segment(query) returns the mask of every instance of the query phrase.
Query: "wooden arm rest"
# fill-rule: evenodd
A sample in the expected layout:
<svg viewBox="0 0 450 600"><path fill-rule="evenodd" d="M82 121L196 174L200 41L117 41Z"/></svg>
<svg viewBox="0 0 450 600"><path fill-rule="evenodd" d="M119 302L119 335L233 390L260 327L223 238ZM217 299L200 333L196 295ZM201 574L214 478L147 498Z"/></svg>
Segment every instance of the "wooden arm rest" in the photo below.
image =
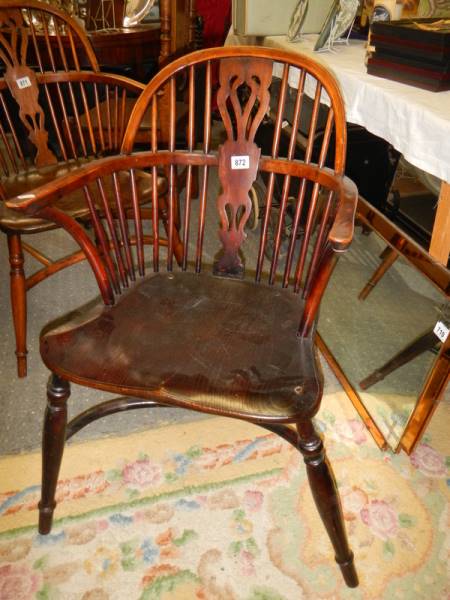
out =
<svg viewBox="0 0 450 600"><path fill-rule="evenodd" d="M339 195L340 195L336 217L328 238L334 250L338 252L342 252L346 250L350 244L353 237L354 229L354 221L358 199L358 191L356 186L353 181L346 177L340 178L340 186Z"/></svg>
<svg viewBox="0 0 450 600"><path fill-rule="evenodd" d="M61 177L36 188L26 193L7 200L5 205L9 208L23 212L29 215L38 216L41 210L96 179L111 173L119 171L122 169L139 168L141 164L135 165L133 160L133 156L123 156L119 155L93 160L87 163L75 171ZM155 161L147 160L145 166L152 166ZM148 155L152 153L142 153Z"/></svg>
<svg viewBox="0 0 450 600"><path fill-rule="evenodd" d="M128 90L133 91L139 94L145 89L145 84L125 76L105 72L84 70L82 71L60 71L40 73L36 73L37 84L45 84L71 82L87 82L107 84L112 86L116 85Z"/></svg>

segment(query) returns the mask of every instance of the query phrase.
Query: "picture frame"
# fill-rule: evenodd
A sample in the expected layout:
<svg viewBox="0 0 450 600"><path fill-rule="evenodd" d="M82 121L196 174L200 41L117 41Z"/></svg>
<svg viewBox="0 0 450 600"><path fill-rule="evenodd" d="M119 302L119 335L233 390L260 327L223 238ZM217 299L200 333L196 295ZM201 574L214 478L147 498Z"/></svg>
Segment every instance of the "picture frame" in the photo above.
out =
<svg viewBox="0 0 450 600"><path fill-rule="evenodd" d="M329 42L330 35L332 30L333 23L339 11L340 7L340 0L334 0L329 11L322 28L313 50L316 51L322 50Z"/></svg>

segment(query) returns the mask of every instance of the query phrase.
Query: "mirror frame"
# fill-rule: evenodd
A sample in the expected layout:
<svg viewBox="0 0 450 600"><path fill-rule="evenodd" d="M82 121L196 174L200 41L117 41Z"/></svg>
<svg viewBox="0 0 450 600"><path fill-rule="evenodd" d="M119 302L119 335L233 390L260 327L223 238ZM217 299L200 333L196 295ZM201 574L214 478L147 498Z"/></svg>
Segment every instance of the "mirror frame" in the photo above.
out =
<svg viewBox="0 0 450 600"><path fill-rule="evenodd" d="M373 229L387 244L402 256L432 284L441 293L450 301L450 271L434 259L420 246L384 215L359 196L356 218L356 222ZM393 450L397 452L403 449L408 455L413 451L425 430L428 423L436 409L450 379L450 335L442 345L432 367L428 373L410 416L397 446ZM358 392L336 360L321 336L317 333L317 340L318 346L380 449L386 449L390 447L382 432L365 406L360 397Z"/></svg>

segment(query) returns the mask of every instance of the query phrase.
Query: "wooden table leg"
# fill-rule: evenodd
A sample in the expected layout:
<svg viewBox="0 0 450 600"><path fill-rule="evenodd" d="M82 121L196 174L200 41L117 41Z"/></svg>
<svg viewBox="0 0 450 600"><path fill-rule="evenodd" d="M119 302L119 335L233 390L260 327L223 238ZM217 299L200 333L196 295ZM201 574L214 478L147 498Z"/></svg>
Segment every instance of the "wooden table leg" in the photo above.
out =
<svg viewBox="0 0 450 600"><path fill-rule="evenodd" d="M425 430L450 380L450 335L446 341L442 344L437 358L427 378L422 391L416 403L399 443L399 445L408 455L412 452L416 446Z"/></svg>
<svg viewBox="0 0 450 600"><path fill-rule="evenodd" d="M449 257L450 247L450 183L442 181L441 187L432 235L429 251L430 255L446 266Z"/></svg>

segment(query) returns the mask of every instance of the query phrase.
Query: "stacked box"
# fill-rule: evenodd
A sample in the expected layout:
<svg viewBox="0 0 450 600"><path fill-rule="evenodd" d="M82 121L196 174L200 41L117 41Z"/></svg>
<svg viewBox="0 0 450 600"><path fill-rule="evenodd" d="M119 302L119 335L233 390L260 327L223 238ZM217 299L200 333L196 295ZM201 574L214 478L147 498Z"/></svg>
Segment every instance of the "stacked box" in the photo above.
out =
<svg viewBox="0 0 450 600"><path fill-rule="evenodd" d="M436 92L450 89L450 19L427 18L427 19L402 20L386 22L374 22L371 27L371 44L376 48L368 60L368 73Z"/></svg>

